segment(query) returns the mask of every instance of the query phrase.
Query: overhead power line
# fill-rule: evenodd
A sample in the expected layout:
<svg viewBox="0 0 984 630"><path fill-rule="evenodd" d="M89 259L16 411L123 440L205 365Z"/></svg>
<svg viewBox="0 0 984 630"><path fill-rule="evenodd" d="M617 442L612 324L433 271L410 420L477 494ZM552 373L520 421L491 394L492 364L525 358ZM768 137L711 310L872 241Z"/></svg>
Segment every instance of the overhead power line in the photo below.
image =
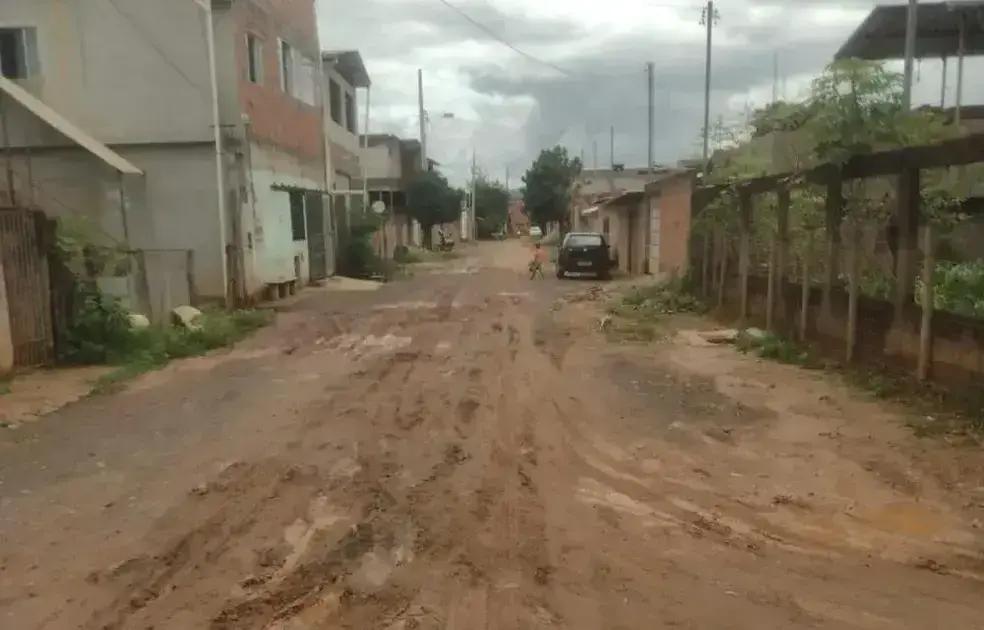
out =
<svg viewBox="0 0 984 630"><path fill-rule="evenodd" d="M552 69L566 76L573 76L570 72L555 64L537 57L517 47L505 39L489 27L472 17L457 6L446 0L437 0L442 4L455 12L467 21L497 41L529 60Z"/></svg>

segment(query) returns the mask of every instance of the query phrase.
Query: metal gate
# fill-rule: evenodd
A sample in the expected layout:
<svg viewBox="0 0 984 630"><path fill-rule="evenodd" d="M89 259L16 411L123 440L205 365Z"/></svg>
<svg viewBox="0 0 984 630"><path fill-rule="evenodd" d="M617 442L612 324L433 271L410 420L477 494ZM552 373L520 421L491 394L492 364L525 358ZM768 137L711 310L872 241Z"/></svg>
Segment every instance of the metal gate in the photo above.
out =
<svg viewBox="0 0 984 630"><path fill-rule="evenodd" d="M20 209L2 209L0 213L0 257L6 289L11 332L13 341L15 366L27 367L47 364L53 359L54 341L51 313L48 264L44 244L45 217L43 213Z"/></svg>
<svg viewBox="0 0 984 630"><path fill-rule="evenodd" d="M309 272L311 281L321 280L328 276L327 252L326 244L327 240L325 214L322 193L318 192L306 192L305 201L309 262Z"/></svg>

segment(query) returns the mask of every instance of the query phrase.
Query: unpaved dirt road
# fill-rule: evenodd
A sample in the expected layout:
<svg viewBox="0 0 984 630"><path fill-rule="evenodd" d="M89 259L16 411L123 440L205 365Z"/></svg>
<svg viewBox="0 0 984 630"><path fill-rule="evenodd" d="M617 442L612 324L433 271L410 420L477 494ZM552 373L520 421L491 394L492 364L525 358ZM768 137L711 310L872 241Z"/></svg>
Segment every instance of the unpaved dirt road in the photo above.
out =
<svg viewBox="0 0 984 630"><path fill-rule="evenodd" d="M374 293L313 293L280 315L277 324L230 352L175 364L114 395L90 398L0 437L0 627L7 629L361 629L940 628L984 628L984 473L978 447L915 438L900 415L811 372L762 362L685 336L649 345L613 344L596 328L601 305L589 282L529 281L521 273L528 252L510 241L471 248L465 257Z"/></svg>

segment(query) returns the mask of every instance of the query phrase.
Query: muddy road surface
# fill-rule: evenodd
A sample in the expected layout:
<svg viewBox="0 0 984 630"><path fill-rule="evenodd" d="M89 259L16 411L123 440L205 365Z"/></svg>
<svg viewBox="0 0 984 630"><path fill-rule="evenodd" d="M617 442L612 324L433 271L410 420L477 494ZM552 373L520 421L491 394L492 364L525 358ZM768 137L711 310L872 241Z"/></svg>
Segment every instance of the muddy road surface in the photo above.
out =
<svg viewBox="0 0 984 630"><path fill-rule="evenodd" d="M543 629L984 628L984 476L979 448L954 439L916 438L902 415L813 372L766 363L667 329L655 344L616 343L597 326L605 304L592 282L525 279L526 248L509 242L472 247L464 256L373 292L310 292L279 315L276 324L231 351L182 362L135 381L120 393L89 398L0 437L0 627L7 629L264 629Z"/></svg>

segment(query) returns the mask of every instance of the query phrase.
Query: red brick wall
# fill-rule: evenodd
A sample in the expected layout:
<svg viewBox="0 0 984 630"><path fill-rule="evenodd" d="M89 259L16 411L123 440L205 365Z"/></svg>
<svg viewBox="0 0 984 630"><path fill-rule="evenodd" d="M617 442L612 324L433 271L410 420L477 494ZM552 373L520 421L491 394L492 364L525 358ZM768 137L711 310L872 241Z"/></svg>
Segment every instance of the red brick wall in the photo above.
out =
<svg viewBox="0 0 984 630"><path fill-rule="evenodd" d="M302 158L321 159L323 150L322 143L321 113L319 108L308 105L281 91L278 45L281 38L316 63L320 54L314 0L254 0L238 3L236 10L236 61L238 69L239 95L242 111L250 117L252 134L256 138ZM246 33L251 33L263 40L263 82L260 86L247 80L248 55L246 45Z"/></svg>
<svg viewBox="0 0 984 630"><path fill-rule="evenodd" d="M661 221L660 248L660 272L680 277L687 273L689 261L689 249L691 220L692 179L688 176L680 176L663 183L661 188L662 192L660 199Z"/></svg>

